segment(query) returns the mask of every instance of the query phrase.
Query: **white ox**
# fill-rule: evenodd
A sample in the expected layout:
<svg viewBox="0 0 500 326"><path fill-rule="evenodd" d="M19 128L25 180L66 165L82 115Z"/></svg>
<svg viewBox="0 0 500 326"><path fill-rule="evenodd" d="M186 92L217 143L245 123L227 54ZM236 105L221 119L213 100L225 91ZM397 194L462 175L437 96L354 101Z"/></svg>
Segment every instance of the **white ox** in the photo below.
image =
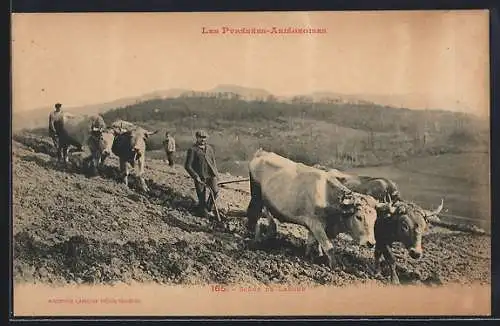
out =
<svg viewBox="0 0 500 326"><path fill-rule="evenodd" d="M105 130L105 123L100 115L96 115L90 116L74 114L67 112L61 112L54 121L54 126L58 140L57 150L58 154L58 160L62 161L66 164L68 161L68 153L71 146L75 147L76 151L83 152L86 145L89 148L94 169L103 165L106 158L111 154L114 135L112 131ZM97 124L99 128L94 136L91 135L92 130Z"/></svg>
<svg viewBox="0 0 500 326"><path fill-rule="evenodd" d="M148 137L158 132L158 130L151 132L146 130L127 121L120 120L112 123L111 128L115 129L115 136L111 151L119 158L120 170L124 184L128 187L129 165L134 168L136 167L136 175L139 180L140 186L144 192L149 191L143 176L144 172L146 151L146 141Z"/></svg>
<svg viewBox="0 0 500 326"><path fill-rule="evenodd" d="M275 232L276 228L275 219L281 222L292 223L306 227L309 232L308 242L306 248L306 256L308 256L313 243L318 242L321 250L327 254L331 269L335 264L334 249L331 240L341 233L348 233L359 245L367 245L371 247L375 244L374 233L374 226L377 215L377 209L383 208L387 204L377 202L373 197L353 192L344 186L332 175L325 171L294 162L277 154L259 149L249 163L251 198L247 211L248 222L247 227L250 233L255 232L255 237L259 238L258 220L261 216L264 207L269 211L268 217L271 228Z"/></svg>

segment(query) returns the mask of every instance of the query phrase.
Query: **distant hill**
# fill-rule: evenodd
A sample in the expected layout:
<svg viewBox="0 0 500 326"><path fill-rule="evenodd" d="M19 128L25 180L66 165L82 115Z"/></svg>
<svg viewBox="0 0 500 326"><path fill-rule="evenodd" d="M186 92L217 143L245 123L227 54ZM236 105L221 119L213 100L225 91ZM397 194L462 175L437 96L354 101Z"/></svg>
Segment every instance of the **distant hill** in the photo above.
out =
<svg viewBox="0 0 500 326"><path fill-rule="evenodd" d="M229 94L238 97L238 99L250 101L257 100L268 100L270 97L277 101L289 103L296 101L337 103L338 104L373 105L388 106L396 108L411 108L420 109L427 108L424 96L416 94L400 95L346 94L331 92L316 92L309 94L298 94L294 96L277 96L264 89L256 88L252 88L228 84L221 84L211 89L202 91L197 90L179 89L157 90L141 95L128 97L109 102L73 107L65 107L63 108L74 113L87 114L91 114L102 113L112 109L124 107L154 99L176 98L180 96L215 96L218 94ZM25 128L31 129L46 126L48 115L52 109L51 107L45 107L13 114L13 129L17 130ZM442 103L441 109L453 111L465 111L466 107L462 104L444 98L439 101Z"/></svg>
<svg viewBox="0 0 500 326"><path fill-rule="evenodd" d="M395 108L361 101L348 103L326 102L312 104L306 101L278 102L272 100L250 101L232 97L220 97L208 92L192 92L191 95L180 98L153 99L133 104L107 111L103 116L106 122L116 119L122 119L135 122L188 120L195 116L198 120L245 122L259 124L266 121L286 118L303 118L329 122L344 127L372 132L403 132L413 137L416 133L421 134L425 132L451 132L455 130L474 130L482 133L487 132L489 124L487 120L463 113L441 110L413 110L405 108Z"/></svg>
<svg viewBox="0 0 500 326"><path fill-rule="evenodd" d="M450 98L442 97L438 99L433 99L433 105L428 103L426 95L413 93L411 94L393 94L389 95L371 94L347 94L324 91L326 92L315 92L311 94L303 94L298 96L309 98L315 102L326 101L330 100L335 103L354 104L373 104L392 107L395 108L406 108L422 110L423 109L439 109L456 112L471 112L470 108L465 104ZM283 99L289 101L293 97L288 97Z"/></svg>

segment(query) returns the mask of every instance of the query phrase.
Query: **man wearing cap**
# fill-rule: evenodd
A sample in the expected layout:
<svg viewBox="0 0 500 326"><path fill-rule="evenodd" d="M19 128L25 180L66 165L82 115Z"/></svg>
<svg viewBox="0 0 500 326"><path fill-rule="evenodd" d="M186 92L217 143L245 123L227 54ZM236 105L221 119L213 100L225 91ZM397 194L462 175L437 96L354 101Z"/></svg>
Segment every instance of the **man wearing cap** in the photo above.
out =
<svg viewBox="0 0 500 326"><path fill-rule="evenodd" d="M206 202L206 187L210 188L213 194L213 200L217 198L218 190L218 171L216 165L214 149L207 142L208 135L204 130L200 130L195 133L196 138L196 142L192 147L187 150L187 155L185 163L185 169L194 180L198 201L198 207L200 214L204 217L208 217L208 213L212 210L214 203L212 199Z"/></svg>
<svg viewBox="0 0 500 326"><path fill-rule="evenodd" d="M164 137L166 137L163 143L167 158L169 166L174 166L174 154L176 149L175 144L175 140L170 134L167 130Z"/></svg>
<svg viewBox="0 0 500 326"><path fill-rule="evenodd" d="M54 126L54 122L62 112L61 109L62 104L60 103L56 103L55 106L55 110L50 113L49 116L49 135L53 141L56 148L58 147L58 139L56 131Z"/></svg>

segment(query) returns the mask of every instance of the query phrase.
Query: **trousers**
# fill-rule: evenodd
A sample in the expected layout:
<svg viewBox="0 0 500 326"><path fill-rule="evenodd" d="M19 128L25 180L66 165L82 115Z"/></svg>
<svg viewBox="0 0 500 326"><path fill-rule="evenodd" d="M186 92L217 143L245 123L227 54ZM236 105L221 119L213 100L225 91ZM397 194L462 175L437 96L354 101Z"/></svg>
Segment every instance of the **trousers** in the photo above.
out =
<svg viewBox="0 0 500 326"><path fill-rule="evenodd" d="M167 152L166 153L166 154L169 166L173 166L174 164L174 152L169 151Z"/></svg>
<svg viewBox="0 0 500 326"><path fill-rule="evenodd" d="M204 180L205 184L195 181L195 187L198 199L198 207L205 211L212 211L214 207L214 201L210 197L207 201L207 191L206 187L210 188L213 194L213 198L217 200L218 194L218 181L216 177L212 177Z"/></svg>

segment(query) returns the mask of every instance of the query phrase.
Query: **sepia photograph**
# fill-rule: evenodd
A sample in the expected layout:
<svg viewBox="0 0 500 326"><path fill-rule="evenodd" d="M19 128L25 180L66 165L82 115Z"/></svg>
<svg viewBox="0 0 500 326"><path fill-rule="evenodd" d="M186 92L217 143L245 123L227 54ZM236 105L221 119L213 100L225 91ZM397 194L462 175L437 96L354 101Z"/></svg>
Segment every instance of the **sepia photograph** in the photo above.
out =
<svg viewBox="0 0 500 326"><path fill-rule="evenodd" d="M129 13L11 13L12 128L11 149L12 185L12 271L14 316L405 316L422 315L490 316L491 310L490 98L489 15L487 10L418 10L412 11L352 11Z"/></svg>

